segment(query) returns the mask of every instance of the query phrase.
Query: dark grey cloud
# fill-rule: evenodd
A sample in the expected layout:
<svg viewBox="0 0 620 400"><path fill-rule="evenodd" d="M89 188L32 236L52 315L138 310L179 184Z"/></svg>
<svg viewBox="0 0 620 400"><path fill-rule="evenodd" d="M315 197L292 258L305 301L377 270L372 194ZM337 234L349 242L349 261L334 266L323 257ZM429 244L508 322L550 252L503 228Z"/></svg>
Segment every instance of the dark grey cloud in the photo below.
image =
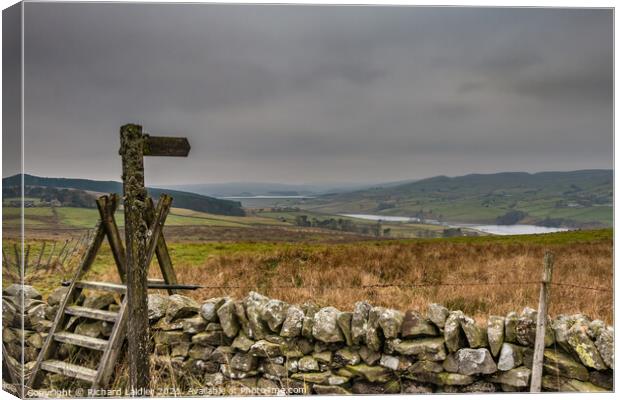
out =
<svg viewBox="0 0 620 400"><path fill-rule="evenodd" d="M238 181L277 181L292 182L397 180L443 174L513 170L612 168L612 10L301 6L94 4L26 3L25 121L27 170L31 173L108 179L120 176L120 162L117 157L119 125L129 122L142 123L151 134L186 135L193 146L188 160L148 159L147 180L156 184Z"/></svg>
<svg viewBox="0 0 620 400"><path fill-rule="evenodd" d="M20 172L22 167L21 150L21 136L19 135L21 123L21 33L21 10L19 5L15 5L3 11L2 19L3 29L2 49L3 61L3 71L2 75L3 83L2 94L3 98L2 107L3 118L2 139L2 166L4 177Z"/></svg>

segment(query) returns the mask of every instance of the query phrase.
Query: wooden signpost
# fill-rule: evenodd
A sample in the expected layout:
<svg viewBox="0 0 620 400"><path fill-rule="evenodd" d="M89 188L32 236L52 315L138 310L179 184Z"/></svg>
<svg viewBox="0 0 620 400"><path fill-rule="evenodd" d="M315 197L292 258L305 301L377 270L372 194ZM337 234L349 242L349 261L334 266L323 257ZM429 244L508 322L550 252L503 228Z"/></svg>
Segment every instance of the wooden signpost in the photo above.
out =
<svg viewBox="0 0 620 400"><path fill-rule="evenodd" d="M89 382L93 391L106 386L112 376L124 339L128 341L129 390L127 394L131 396L150 396L149 358L150 350L147 295L147 288L166 289L171 295L178 290L194 290L200 286L178 284L163 234L163 226L171 207L172 197L162 193L156 207L148 196L144 183L144 156L188 156L189 144L186 138L152 137L142 133L142 126L131 124L120 127L121 143L120 154L122 158L126 242L124 246L114 216L120 202L116 194L98 197L97 204L100 218L92 236L87 236L88 244L72 280L62 283L68 288L28 379L27 387L35 389L41 384L43 372L59 374ZM101 245L107 236L120 279L122 283L87 281L83 279L90 269ZM77 301L84 289L117 293L123 297L118 312L98 310L80 305ZM107 340L90 337L67 331L69 320L76 317L113 322L112 332ZM57 359L59 343L66 343L80 347L102 352L96 369ZM163 279L159 281L147 281L148 270L152 259L156 254Z"/></svg>
<svg viewBox="0 0 620 400"><path fill-rule="evenodd" d="M187 138L157 137L143 134L141 125L128 124L121 127L120 132L121 147L119 152L122 158L126 247L125 258L128 307L128 352L130 387L133 396L147 396L150 382L149 369L149 340L147 304L147 284L148 263L159 246L159 231L163 228L159 224L152 227L153 231L149 232L147 221L154 219L148 212L149 206L144 180L144 156L167 156L186 157L191 149ZM171 204L164 205L166 209L158 204L158 211L166 214ZM160 251L157 256L160 260L165 257ZM155 238L147 246L148 237Z"/></svg>

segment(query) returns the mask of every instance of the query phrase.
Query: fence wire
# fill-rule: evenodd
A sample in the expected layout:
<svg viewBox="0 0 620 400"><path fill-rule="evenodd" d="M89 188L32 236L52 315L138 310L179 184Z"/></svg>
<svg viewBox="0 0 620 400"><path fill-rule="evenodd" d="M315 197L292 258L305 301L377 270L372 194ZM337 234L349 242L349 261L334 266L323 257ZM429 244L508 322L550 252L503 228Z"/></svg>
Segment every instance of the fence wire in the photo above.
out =
<svg viewBox="0 0 620 400"><path fill-rule="evenodd" d="M269 286L270 289L334 289L338 290L347 289L372 289L395 288L413 289L416 288L441 287L481 286L503 286L526 285L539 285L541 281L517 281L513 282L480 282L458 283L429 283L407 284L378 284L351 286L310 286L304 285L300 286L286 285ZM601 291L610 292L614 290L610 288L585 286L581 285L557 282L550 282L551 285L564 286L595 291ZM256 289L256 286L246 285L212 285L208 286L202 286L201 289L213 290L226 289Z"/></svg>

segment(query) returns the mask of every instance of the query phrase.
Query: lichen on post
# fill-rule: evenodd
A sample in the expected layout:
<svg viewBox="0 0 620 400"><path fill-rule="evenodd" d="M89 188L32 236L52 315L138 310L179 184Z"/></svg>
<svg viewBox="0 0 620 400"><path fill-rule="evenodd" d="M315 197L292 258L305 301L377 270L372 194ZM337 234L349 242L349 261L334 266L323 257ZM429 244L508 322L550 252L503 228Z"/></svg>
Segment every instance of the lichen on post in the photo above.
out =
<svg viewBox="0 0 620 400"><path fill-rule="evenodd" d="M150 347L147 305L147 285L146 246L148 229L145 218L147 193L144 183L144 165L143 160L145 139L140 125L128 124L121 127L120 131L121 147L119 152L122 158L126 252L127 292L129 308L128 323L128 346L130 395L147 395L150 383L149 370L149 359Z"/></svg>

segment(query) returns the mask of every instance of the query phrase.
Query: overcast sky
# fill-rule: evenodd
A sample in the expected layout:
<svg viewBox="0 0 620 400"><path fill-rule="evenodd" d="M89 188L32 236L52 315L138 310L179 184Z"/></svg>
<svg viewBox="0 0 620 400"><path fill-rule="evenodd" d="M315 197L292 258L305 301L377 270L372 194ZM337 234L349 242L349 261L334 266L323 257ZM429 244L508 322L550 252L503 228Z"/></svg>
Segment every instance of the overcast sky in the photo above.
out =
<svg viewBox="0 0 620 400"><path fill-rule="evenodd" d="M148 184L159 184L258 181L299 183L388 181L441 175L460 175L473 172L567 170L613 167L612 97L612 10L600 10L297 6L70 4L28 3L25 14L25 170L36 175L120 179L119 126L129 122L141 123L149 134L187 136L193 148L188 159L148 159L146 175Z"/></svg>

